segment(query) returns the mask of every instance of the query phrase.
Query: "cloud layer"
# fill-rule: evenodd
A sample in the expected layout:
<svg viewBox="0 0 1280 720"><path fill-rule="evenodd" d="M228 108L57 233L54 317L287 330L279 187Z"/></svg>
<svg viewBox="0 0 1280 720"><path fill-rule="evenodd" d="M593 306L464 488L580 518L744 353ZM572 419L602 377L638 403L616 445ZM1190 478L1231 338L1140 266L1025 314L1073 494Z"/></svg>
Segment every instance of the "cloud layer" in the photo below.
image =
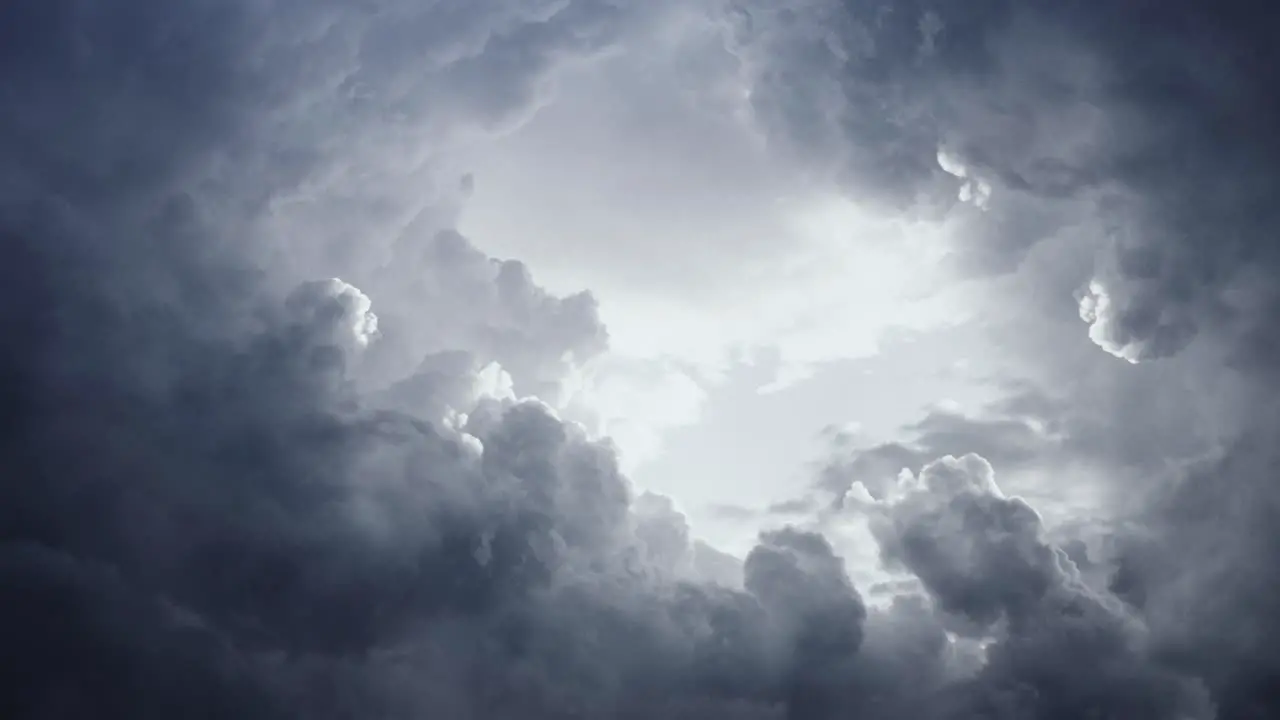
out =
<svg viewBox="0 0 1280 720"><path fill-rule="evenodd" d="M1254 397L1231 411L1244 429L1219 446L1175 456L1164 433L1143 443L1108 441L1098 427L1154 426L1117 410L1086 417L1028 391L985 421L939 412L920 425L917 442L882 445L832 464L826 483L850 492L839 511L865 518L883 565L909 581L888 603L866 601L829 538L792 525L766 531L741 561L697 541L672 501L636 491L619 470L615 448L557 413L567 375L608 347L592 294L549 294L519 261L491 259L452 227L472 181L452 171L445 148L504 131L546 101L555 72L649 33L663 3L565 2L311 3L15 1L0 8L0 339L0 459L0 705L6 717L471 718L1256 718L1274 704L1274 500L1271 247L1275 103L1263 76L1275 53L1252 3L897 3L736 3L727 18L758 121L777 150L831 174L867 206L950 218L974 243L969 268L1007 271L1084 207L1083 226L1109 234L1082 305L1095 343L1136 364L1185 352L1201 336L1218 341ZM1105 558L1058 539L1030 503L1000 490L995 472L1079 456L1151 475L1158 503L1131 518L1141 530L1114 533Z"/></svg>

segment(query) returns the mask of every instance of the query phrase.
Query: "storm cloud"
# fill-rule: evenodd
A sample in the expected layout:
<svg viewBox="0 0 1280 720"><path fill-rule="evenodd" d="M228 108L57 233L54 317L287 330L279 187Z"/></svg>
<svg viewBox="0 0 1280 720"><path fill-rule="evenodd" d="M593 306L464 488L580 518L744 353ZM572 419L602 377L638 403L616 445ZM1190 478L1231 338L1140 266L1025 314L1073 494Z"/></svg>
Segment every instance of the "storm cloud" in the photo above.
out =
<svg viewBox="0 0 1280 720"><path fill-rule="evenodd" d="M379 7L136 4L123 13L91 3L21 3L5 7L5 235L3 552L4 706L11 717L515 717L816 714L799 688L827 660L855 653L865 611L829 545L797 531L768 536L745 564L744 590L716 557L692 541L674 508L648 513L618 472L613 450L526 395L547 390L573 361L600 351L605 340L589 294L561 300L538 289L520 263L489 260L450 228L408 227L389 261L353 268L273 232L272 202L331 170L367 131L395 132L396 102L419 99L400 81L431 76L431 111L400 108L416 120L485 125L527 111L551 61L594 49L610 36L608 5ZM282 249L302 253L301 267L326 264L378 279L391 311L345 277L284 282L295 269L272 265ZM376 354L387 341L426 359L405 369ZM709 561L725 585L696 578ZM791 592L807 586L823 591L814 601ZM334 126L306 131L318 113ZM409 295L424 311L396 308Z"/></svg>
<svg viewBox="0 0 1280 720"><path fill-rule="evenodd" d="M1057 317L1023 313L1017 326L1025 337L1005 339L1042 364L1039 395L1067 400L1058 409L995 407L974 415L936 410L910 431L913 438L840 453L827 469L829 485L844 489L856 477L878 500L904 466L918 473L940 454L984 453L998 469L1054 477L1052 469L1088 459L1127 508L1107 541L1120 544L1113 585L1149 623L1154 652L1208 679L1221 717L1264 717L1275 712L1274 611L1264 606L1274 581L1276 498L1274 467L1276 301L1277 106L1272 70L1280 60L1267 37L1276 25L1276 9L1257 2L994 2L975 3L897 2L739 3L733 34L753 89L755 111L776 138L795 152L828 159L828 169L857 195L906 212L948 216L958 229L957 260L978 274L1025 273L1027 294L1002 296L1016 304L1041 288L1076 287L1052 301L1077 306L1090 342L1140 369L1092 387L1073 346L1048 331ZM1009 604L962 592L963 607L987 617ZM1036 251L1055 243L1061 266L1023 267ZM908 565L926 562L908 542L898 553ZM1070 260L1084 255L1093 270L1078 274ZM942 575L956 592L971 587ZM1044 586L1044 568L1026 576Z"/></svg>
<svg viewBox="0 0 1280 720"><path fill-rule="evenodd" d="M733 34L758 115L780 142L825 161L858 197L926 214L954 210L966 241L960 254L988 271L1009 271L1033 244L1070 227L1083 226L1103 243L1094 275L1080 283L1081 313L1096 343L1133 362L1177 353L1202 331L1253 338L1268 327L1274 301L1263 267L1274 267L1274 213L1277 107L1269 76L1278 59L1268 37L1276 11L1250 0L1217 3L1085 2L841 2L821 0L803 3L737 3Z"/></svg>
<svg viewBox="0 0 1280 720"><path fill-rule="evenodd" d="M917 442L889 443L831 462L823 483L870 489L840 509L866 518L883 565L911 581L884 604L863 596L830 538L796 525L766 530L741 561L698 540L673 500L637 490L619 469L616 447L560 415L567 378L609 345L592 293L549 293L519 260L492 258L456 230L454 219L475 181L450 165L446 147L505 132L548 100L560 69L625 46L667 5L599 0L402 3L16 0L0 8L0 461L0 709L13 718L886 718L1262 718L1277 671L1273 614L1263 601L1274 589L1271 333L1275 101L1263 77L1276 51L1251 3L861 3L734 3L730 46L751 81L754 118L782 151L830 172L862 203L957 221L981 271L1006 271L1083 207L1106 242L1079 299L1094 342L1136 364L1182 352L1204 333L1229 345L1228 362L1257 393L1230 445L1182 455L1136 532L1113 538L1104 583L1085 570L1079 549L1059 542L1030 502L1001 490L996 473L1082 455L1145 472L1167 444L1114 442L1055 398L1026 391L978 419L938 411L917 426Z"/></svg>

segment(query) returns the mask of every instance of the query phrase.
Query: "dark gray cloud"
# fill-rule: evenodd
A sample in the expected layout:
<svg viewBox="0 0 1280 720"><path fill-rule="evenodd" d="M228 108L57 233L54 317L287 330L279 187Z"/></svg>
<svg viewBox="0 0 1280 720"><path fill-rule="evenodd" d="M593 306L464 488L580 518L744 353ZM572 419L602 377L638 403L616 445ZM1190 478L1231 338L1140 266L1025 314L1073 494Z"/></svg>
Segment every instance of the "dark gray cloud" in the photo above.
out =
<svg viewBox="0 0 1280 720"><path fill-rule="evenodd" d="M288 173L274 118L297 124L291 103L306 103L332 55L308 44L344 41L349 11L258 6L132 5L124 13L89 3L17 3L3 10L7 114L1 146L6 174L0 216L6 241L3 368L6 483L0 521L4 636L2 703L11 717L411 717L444 709L448 716L522 717L619 714L619 698L717 702L704 683L664 669L691 650L668 616L686 595L694 605L682 623L720 612L732 626L750 596L686 589L664 574L611 601L604 578L627 582L635 564L669 562L636 555L629 494L608 447L592 443L537 404L485 403L466 419L465 434L435 422L479 363L500 359L535 390L567 350L596 351L603 337L589 296L560 300L539 291L519 264L490 262L455 234L419 269L451 277L449 314L474 309L468 321L431 329L443 347L476 356L466 363L439 359L418 377L428 396L415 417L362 396L354 375L389 328L379 328L366 294L339 279L309 282L283 294L267 282L247 233L262 198L318 170L343 131L298 141L308 153ZM511 71L458 85L478 107L448 103L470 121L527 108L524 89L547 64L538 58L570 51L588 35L575 23L560 43L554 17L591 15L588 3L542 15L525 5L492 4L493 18L471 4L371 22L361 40L367 53L394 49L378 32L405 30L404 44L453 57L450 72L478 72L479 58ZM410 26L444 33L445 46L466 38L449 20L475 24L480 37L451 49L422 39ZM401 76L423 73L412 53L387 59ZM358 64L373 82L395 84L370 61Z"/></svg>
<svg viewBox="0 0 1280 720"><path fill-rule="evenodd" d="M1260 407L1235 406L1245 429L1219 428L1227 442L1202 434L1196 413L1204 411L1167 377L1134 376L1109 398L1105 386L1088 388L1072 403L1052 399L1024 386L987 408L1000 422L937 411L918 426L915 441L840 450L825 469L826 490L842 495L859 482L881 501L893 502L902 468L925 477L939 474L929 457L987 447L1027 493L1061 499L1076 488L1052 484L1068 463L1091 463L1111 500L1092 515L1072 514L1049 527L1024 501L975 492L947 501L927 493L894 507L881 529L883 552L901 564L963 622L950 621L949 628L974 632L1013 610L1039 609L1046 588L1069 579L1083 596L1111 597L1107 605L1124 601L1130 608L1098 615L1112 625L1129 615L1128 646L1139 647L1165 671L1175 669L1204 680L1220 717L1266 717L1275 703L1271 690L1277 671L1274 613L1266 600L1275 590L1275 458L1267 438L1275 429L1274 390L1250 381ZM868 497L854 492L842 500L847 511L862 510ZM1013 716L1034 716L1032 709L1014 707ZM974 540L955 537L960 531L976 533ZM1035 657L1019 657L1016 663L1039 663Z"/></svg>
<svg viewBox="0 0 1280 720"><path fill-rule="evenodd" d="M818 640L827 630L857 638L862 609L836 558L820 539L792 532L765 540L766 560L748 560L749 593L680 581L690 557L708 556L691 544L682 517L659 499L633 499L608 446L591 442L536 402L481 401L458 432L410 415L366 406L348 372L360 360L374 328L366 296L339 280L310 283L243 320L244 332L204 339L193 326L152 316L145 298L115 298L133 313L98 318L100 295L63 280L45 331L6 351L6 461L16 479L3 490L4 698L14 717L110 716L412 717L446 708L450 716L518 717L617 716L681 713L740 717L806 702L794 689L818 657L857 650L847 639L830 651ZM783 582L825 590L820 603L799 603ZM30 262L15 269L57 277L62 269ZM207 318L213 308L166 308Z"/></svg>
<svg viewBox="0 0 1280 720"><path fill-rule="evenodd" d="M610 2L309 3L16 1L0 8L0 289L0 459L0 707L6 717L626 718L1204 717L1191 676L1206 677L1220 705L1245 718L1271 668L1262 645L1222 639L1210 653L1153 655L1143 640L1147 622L1169 647L1177 572L1161 573L1166 539L1153 559L1134 551L1114 594L1089 587L1028 504L1000 495L983 460L920 464L918 489L886 505L877 540L925 589L877 608L864 602L827 539L792 527L765 533L741 563L692 539L683 515L666 499L634 494L607 442L593 440L539 401L485 396L501 365L518 394L552 395L573 361L601 351L607 339L588 294L560 298L540 289L519 262L490 259L396 188L424 177L425 160L379 175L377 167L470 128L499 128L531 110L557 61L607 47L639 10ZM1085 44L993 1L970 11L871 15L860 5L831 5L831 17L779 13L783 25L865 36L852 56L869 59L850 79L834 45L777 41L778 58L825 62L830 74L782 74L757 97L784 126L815 139L867 137L842 167L883 166L884 182L848 177L886 202L949 205L965 184L1052 198L1098 182L1090 163L1030 152L1040 135L1026 129L1053 114L1036 105L983 133L938 132L933 109L912 94L929 84L1008 96L1080 49L1116 68L1130 61L1112 30ZM987 81L1005 49L987 42L1022 21L1057 54L1001 85ZM806 114L827 96L826 76L864 105L887 92L904 100L861 118ZM943 446L976 442L953 417L921 426ZM1139 153L1116 173L1131 194L1152 201ZM991 118L976 100L960 104L946 127L972 130ZM1233 547L1233 557L1268 558L1263 531ZM1218 619L1257 588L1244 582L1206 616ZM1264 566L1205 560L1196 587L1220 572ZM1073 31L1110 28L1065 12L1046 15ZM937 166L939 144L967 167L964 179ZM993 643L980 658L972 640L950 641L957 624ZM882 464L922 458L906 446L885 451ZM288 201L324 207L282 220ZM1256 461L1213 473L1265 475ZM1187 537L1206 543L1216 531L1200 522ZM1259 508L1240 522L1261 529L1267 514ZM1185 125L1173 120L1164 141L1182 139Z"/></svg>
<svg viewBox="0 0 1280 720"><path fill-rule="evenodd" d="M1275 528L1278 495L1275 486L1274 403L1267 410L1251 413L1258 425L1198 462L1187 464L1177 481L1156 495L1136 531L1116 536L1118 546L1110 556L1111 588L1149 619L1159 652L1205 676L1217 690L1222 717L1259 718L1271 715L1276 705L1275 680L1280 674L1280 660L1274 650L1280 628L1269 599L1277 590L1276 564L1280 557Z"/></svg>
<svg viewBox="0 0 1280 720"><path fill-rule="evenodd" d="M1274 242L1277 144L1272 130L1280 117L1269 70L1280 60L1268 35L1276 11L1252 0L1222 2L986 2L958 4L922 0L891 3L829 0L783 4L749 1L735 3L734 45L751 79L756 112L779 142L806 156L828 161L858 198L899 208L953 210L965 242L961 253L992 271L1014 268L1028 247L1072 224L1108 241L1091 284L1080 288L1092 337L1111 352L1136 361L1175 354L1203 330L1216 337L1243 335L1258 353L1257 333L1268 335L1274 299L1265 267L1275 267ZM971 204L975 181L991 189L984 213Z"/></svg>
<svg viewBox="0 0 1280 720"><path fill-rule="evenodd" d="M1099 713L1128 717L1203 717L1213 712L1207 695L1199 684L1164 668L1148 653L1141 624L1126 614L1118 601L1086 585L1068 554L1047 539L1038 514L1022 500L1005 496L996 485L991 465L978 455L948 456L927 465L874 517L872 526L887 562L905 567L918 577L942 610L958 620L955 626L971 633L989 633L999 624L985 664L971 680L947 690L959 700L959 717L1076 717Z"/></svg>

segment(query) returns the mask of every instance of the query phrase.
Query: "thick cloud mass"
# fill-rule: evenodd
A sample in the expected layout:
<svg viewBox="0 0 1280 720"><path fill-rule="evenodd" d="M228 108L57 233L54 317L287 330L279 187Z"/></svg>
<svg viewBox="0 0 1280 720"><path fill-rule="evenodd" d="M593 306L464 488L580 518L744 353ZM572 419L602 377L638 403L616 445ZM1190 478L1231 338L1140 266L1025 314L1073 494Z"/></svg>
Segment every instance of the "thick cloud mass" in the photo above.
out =
<svg viewBox="0 0 1280 720"><path fill-rule="evenodd" d="M978 716L1045 717L1079 717L1100 711L1133 718L1209 717L1213 711L1199 686L1161 668L1146 655L1142 626L1125 614L1117 600L1086 586L1068 553L1046 541L1038 514L1020 499L1005 497L996 485L990 464L976 454L957 459L949 455L924 467L917 476L907 476L903 486L872 525L887 561L904 566L919 578L944 612L958 617L960 627L969 632L989 632L1000 622L996 643L987 648L987 663L973 680L956 688L965 710Z"/></svg>
<svg viewBox="0 0 1280 720"><path fill-rule="evenodd" d="M1265 718L1275 701L1274 516L1269 262L1277 106L1261 73L1276 64L1268 20L1244 1L1149 3L737 3L735 48L751 78L758 117L782 148L834 172L866 202L959 216L980 261L1015 264L1021 251L1081 207L1113 238L1081 308L1098 345L1135 362L1177 353L1201 333L1230 341L1260 398L1242 414L1257 427L1169 487L1139 536L1121 538L1110 587L1097 587L1026 502L1000 492L991 463L958 445L1014 466L1079 429L1042 426L1053 408L1005 408L1009 417L984 429L941 414L922 424L918 445L885 445L831 472L881 480L855 507L870 516L882 559L922 587L880 606L864 601L827 538L792 526L765 532L741 562L697 541L672 501L632 490L611 447L555 413L565 375L608 346L592 295L546 293L519 261L491 259L452 228L452 212L469 187L438 157L449 143L500 131L536 108L559 66L611 48L663 4L603 1L338 2L13 0L0 6L0 308L0 713L11 718L1083 718ZM1132 449L1072 435L1100 456Z"/></svg>
<svg viewBox="0 0 1280 720"><path fill-rule="evenodd" d="M954 208L966 231L965 253L996 271L1011 268L1029 245L1065 227L1082 223L1109 243L1092 281L1081 286L1082 313L1097 344L1133 362L1176 353L1206 327L1253 335L1273 313L1273 292L1258 263L1273 267L1277 146L1274 131L1280 117L1270 74L1280 58L1268 36L1277 16L1271 5L1248 0L1217 2L1011 2L1000 0L963 4L914 0L891 3L829 0L780 3L741 1L733 33L751 85L756 113L779 140L804 155L838 159L833 169L860 196L894 206L930 210Z"/></svg>
<svg viewBox="0 0 1280 720"><path fill-rule="evenodd" d="M424 122L488 122L526 110L533 87L553 60L607 40L612 12L606 4L442 4L426 9L277 4L130 4L125 10L71 2L8 4L2 12L6 112L0 146L5 172L0 211L4 242L3 456L7 480L0 492L0 700L6 717L729 717L824 716L834 707L803 692L813 681L826 698L835 692L832 667L856 654L865 612L838 559L822 539L791 530L767 537L743 569L692 541L674 508L634 501L611 452L535 400L515 401L513 392L543 392L575 360L601 350L604 339L590 295L558 299L537 288L519 263L490 261L453 232L411 233L373 292L338 277L281 287L273 247L304 248L271 236L271 199L333 169L345 150L362 162L360 130L393 131L398 112ZM419 98L400 81L432 77L430 108L395 107ZM405 369L377 354L380 343L426 358ZM377 293L393 294L392 311L378 317ZM333 128L306 127L328 109ZM354 267L356 277L379 277L374 264ZM410 294L426 311L410 313Z"/></svg>
<svg viewBox="0 0 1280 720"><path fill-rule="evenodd" d="M937 412L917 429L918 443L892 443L842 458L827 472L837 488L858 476L877 498L899 467L922 468L941 453L987 452L998 469L1073 462L1083 455L1115 470L1115 495L1126 504L1148 503L1114 539L1121 547L1112 586L1150 626L1152 653L1206 678L1221 718L1273 717L1280 674L1274 608L1264 599L1275 594L1277 495L1275 479L1277 303L1277 195L1280 191L1280 109L1275 86L1277 5L1250 0L1207 2L1090 1L880 2L825 0L782 3L735 2L734 48L743 63L757 117L777 143L802 156L818 158L857 195L888 208L947 214L960 235L957 252L966 267L987 272L1012 271L1036 243L1068 236L1095 259L1092 273L1067 278L1077 289L1074 300L1092 343L1135 366L1132 383L1149 383L1159 362L1194 354L1192 388L1211 396L1229 379L1248 389L1238 397L1213 399L1228 411L1169 401L1188 392L1181 387L1080 393L1074 402L1098 417L1096 422L1045 425L1004 411L990 422L961 422ZM897 552L918 573L933 572L927 534ZM989 615L1008 608L982 594L959 593L954 602ZM1062 286L1067 265L1041 276L1046 287ZM969 587L944 573L936 579L957 592ZM1056 381L1078 392L1073 366ZM1039 351L1046 365L1061 364L1047 346ZM1116 391L1131 399L1117 406Z"/></svg>
<svg viewBox="0 0 1280 720"><path fill-rule="evenodd" d="M600 354L607 345L607 333L599 321L594 298L585 291L566 298L553 297L534 284L526 266L515 260L498 261L486 256L455 231L445 230L423 237L412 227L399 239L391 262L373 272L370 280L390 299L412 298L413 304L402 301L392 314L384 313L381 321L388 329L386 341L373 348L372 377L399 377L411 369L403 359L465 348L479 363L498 362L512 374L516 394L538 396L552 403L560 399L560 383L573 367Z"/></svg>

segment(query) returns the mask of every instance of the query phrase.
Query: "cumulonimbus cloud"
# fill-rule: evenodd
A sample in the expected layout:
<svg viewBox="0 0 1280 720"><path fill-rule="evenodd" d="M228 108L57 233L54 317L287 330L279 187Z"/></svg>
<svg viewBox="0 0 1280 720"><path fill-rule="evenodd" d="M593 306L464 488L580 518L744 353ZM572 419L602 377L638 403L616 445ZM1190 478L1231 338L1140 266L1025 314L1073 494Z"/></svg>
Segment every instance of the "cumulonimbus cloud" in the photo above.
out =
<svg viewBox="0 0 1280 720"><path fill-rule="evenodd" d="M635 497L608 443L592 438L531 395L550 393L574 357L601 351L606 338L588 294L559 298L538 288L520 263L492 261L447 227L412 234L403 253L282 286L277 250L302 248L304 239L270 234L281 197L324 196L324 178L364 172L411 146L394 141L499 126L528 111L557 63L608 47L639 7L614 2L336 3L15 1L0 9L0 249L4 483L0 487L0 699L8 717L536 717L1048 717L1103 715L1146 718L1197 717L1209 712L1185 667L1147 651L1144 624L1109 591L1084 585L1027 505L997 492L988 463L974 456L923 465L912 489L882 506L881 550L919 579L927 593L870 608L824 537L792 527L763 534L741 565L691 540L679 512L654 498ZM826 107L818 118L796 115L834 89L862 100L936 81L953 90L982 77L996 59L979 51L1020 13L993 1L965 15L937 9L884 24L912 57L885 55L860 6L829 5L830 30L866 40L843 48L824 31L797 45L788 35L769 45L783 62L819 49L825 73L760 87L778 122L818 138L876 135L850 151L847 169L881 164L880 200L956 202L961 180L937 165L938 146L956 147L969 176L1000 192L1052 195L1092 183L1093 168L983 152L985 135L941 134L926 106L911 100L878 118ZM959 614L989 642L986 660L969 658L947 634ZM1151 176L1128 170L1118 176L1141 195ZM408 367L378 354L385 345L412 355ZM788 28L815 29L810 3Z"/></svg>

